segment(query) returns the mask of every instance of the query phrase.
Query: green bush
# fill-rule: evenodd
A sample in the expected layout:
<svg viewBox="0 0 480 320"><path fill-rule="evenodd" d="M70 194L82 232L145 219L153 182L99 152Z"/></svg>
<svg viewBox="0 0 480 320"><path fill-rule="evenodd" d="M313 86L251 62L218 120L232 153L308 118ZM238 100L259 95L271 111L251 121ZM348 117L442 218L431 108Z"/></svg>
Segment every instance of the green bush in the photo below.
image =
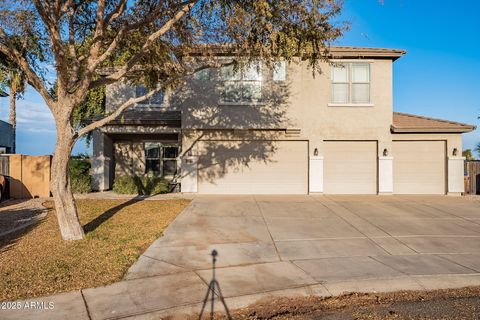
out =
<svg viewBox="0 0 480 320"><path fill-rule="evenodd" d="M86 159L74 158L69 160L69 170L70 182L73 193L86 193L91 192L92 186L91 187L90 166L91 168L90 162Z"/></svg>
<svg viewBox="0 0 480 320"><path fill-rule="evenodd" d="M153 195L161 193L168 193L168 181L164 178L144 176L117 176L114 183L113 187L113 191L120 194L128 194L149 195Z"/></svg>

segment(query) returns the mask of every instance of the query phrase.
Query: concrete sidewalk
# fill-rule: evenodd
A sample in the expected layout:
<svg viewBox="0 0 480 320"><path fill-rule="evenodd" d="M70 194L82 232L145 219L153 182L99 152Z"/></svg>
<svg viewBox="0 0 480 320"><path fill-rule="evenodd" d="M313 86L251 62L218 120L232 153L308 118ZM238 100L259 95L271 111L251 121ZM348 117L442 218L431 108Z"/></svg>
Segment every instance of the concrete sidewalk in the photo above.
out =
<svg viewBox="0 0 480 320"><path fill-rule="evenodd" d="M0 319L116 319L121 318L150 319L199 311L211 279L211 249L219 251L216 276L229 309L243 307L262 298L273 296L339 295L345 292L380 292L403 290L426 290L480 285L480 202L448 197L311 196L268 196L204 197L197 196L191 204L167 229L164 236L153 243L131 268L123 281L108 286L31 300L36 301L54 302L54 310L0 310Z"/></svg>

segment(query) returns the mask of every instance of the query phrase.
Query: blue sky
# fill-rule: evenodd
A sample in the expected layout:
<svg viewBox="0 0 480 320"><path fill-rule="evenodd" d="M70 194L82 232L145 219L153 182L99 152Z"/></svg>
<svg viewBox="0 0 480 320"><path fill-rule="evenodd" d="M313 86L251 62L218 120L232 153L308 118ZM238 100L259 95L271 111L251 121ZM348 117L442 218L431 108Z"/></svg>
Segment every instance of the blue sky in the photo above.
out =
<svg viewBox="0 0 480 320"><path fill-rule="evenodd" d="M479 39L480 23L478 16L480 9L480 1L475 0L454 2L445 0L384 0L382 5L378 0L346 0L342 19L350 21L351 29L336 43L340 45L398 48L407 50L407 54L394 63L394 110L480 125L478 118L480 114L480 43ZM36 155L53 153L55 141L55 126L51 115L39 95L30 88L23 99L18 102L18 114L17 152ZM480 141L480 131L476 131L464 135L464 149L471 148ZM8 119L8 99L3 97L0 101L0 119L4 120ZM80 141L75 147L74 153L87 151L84 141Z"/></svg>

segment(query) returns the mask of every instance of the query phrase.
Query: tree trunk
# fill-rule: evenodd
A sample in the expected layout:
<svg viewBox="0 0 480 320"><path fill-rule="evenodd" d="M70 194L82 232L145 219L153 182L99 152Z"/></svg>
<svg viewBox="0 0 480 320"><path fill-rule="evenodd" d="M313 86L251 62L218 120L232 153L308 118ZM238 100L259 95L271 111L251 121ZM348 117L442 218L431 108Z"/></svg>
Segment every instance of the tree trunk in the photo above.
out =
<svg viewBox="0 0 480 320"><path fill-rule="evenodd" d="M14 85L12 85L10 89L9 96L10 100L9 121L12 127L12 147L10 151L10 153L16 153L16 89Z"/></svg>
<svg viewBox="0 0 480 320"><path fill-rule="evenodd" d="M84 232L79 220L76 206L70 184L68 172L68 164L72 149L75 141L73 137L73 131L70 125L66 124L57 123L57 141L54 155L52 161L52 176L51 187L54 200L56 213L63 240L77 240L84 239Z"/></svg>

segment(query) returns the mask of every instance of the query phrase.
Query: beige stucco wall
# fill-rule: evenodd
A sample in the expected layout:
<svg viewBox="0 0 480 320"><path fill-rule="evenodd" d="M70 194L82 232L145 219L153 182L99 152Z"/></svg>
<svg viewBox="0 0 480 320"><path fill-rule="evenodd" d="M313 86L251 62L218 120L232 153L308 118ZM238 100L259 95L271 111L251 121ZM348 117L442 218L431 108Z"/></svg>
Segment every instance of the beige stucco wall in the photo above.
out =
<svg viewBox="0 0 480 320"><path fill-rule="evenodd" d="M322 66L324 73L314 78L309 70L304 66L297 66L289 73L292 78L292 96L291 115L297 119L298 127L302 129L302 134L311 141L311 150L318 147L319 155L323 155L323 145L322 140L379 140L379 150L390 147L391 141L390 126L392 122L392 62L388 60L368 60L371 64L371 106L329 106L331 91L330 67L327 63Z"/></svg>
<svg viewBox="0 0 480 320"><path fill-rule="evenodd" d="M293 140L308 141L309 156L313 156L314 149L318 149L320 158L325 155L324 149L325 141L338 140L378 141L378 156L381 157L384 149L389 151L388 157L396 158L392 148L392 140L447 140L447 156L451 156L455 147L460 153L462 149L461 134L392 134L390 129L393 115L392 78L392 61L387 59L373 59L369 60L340 60L346 62L363 61L371 64L371 103L367 105L347 106L329 106L331 92L330 65L326 63L321 64L322 73L314 76L305 63L293 63L288 66L286 82L272 82L272 70L263 67L263 97L266 103L254 105L224 105L219 103L221 82L218 77L218 70L212 70L209 80L186 79L185 83L173 93L167 93L164 103L159 106L166 110L182 110L182 155L197 156L199 141L216 140ZM116 163L115 174L143 174L145 170L145 161L142 143L117 143L115 147ZM130 98L135 96L135 89L124 84L118 83L107 87L107 111ZM139 129L135 126L119 126L119 132L131 132ZM145 128L143 132L162 132L165 128L157 127ZM391 177L391 164L389 171L379 172L379 179ZM222 149L212 153L212 159L220 155Z"/></svg>
<svg viewBox="0 0 480 320"><path fill-rule="evenodd" d="M145 161L144 144L141 142L118 142L114 143L115 161L115 176L124 175L141 175L145 174Z"/></svg>
<svg viewBox="0 0 480 320"><path fill-rule="evenodd" d="M379 140L379 153L385 148L391 149L390 126L392 122L392 61L387 59L370 60L340 60L345 62L356 61L371 62L371 106L329 106L331 90L330 67L328 63L321 63L322 74L313 75L306 63L291 63L287 70L287 80L283 82L272 82L272 71L263 66L263 97L268 103L251 106L239 105L219 105L220 97L218 70L211 70L210 80L196 80L192 78L187 79L184 84L168 97L162 107L171 110L182 110L182 129L276 129L299 128L301 137L311 142L310 153L317 147L321 156L323 152L323 140ZM120 83L107 87L107 109L117 105L136 94L133 88Z"/></svg>
<svg viewBox="0 0 480 320"><path fill-rule="evenodd" d="M456 148L458 152L458 156L461 156L462 146L462 138L461 134L457 133L448 133L430 134L424 133L422 134L392 134L392 140L443 140L447 142L447 156L450 157L453 155L453 149ZM395 157L394 153L392 156Z"/></svg>

